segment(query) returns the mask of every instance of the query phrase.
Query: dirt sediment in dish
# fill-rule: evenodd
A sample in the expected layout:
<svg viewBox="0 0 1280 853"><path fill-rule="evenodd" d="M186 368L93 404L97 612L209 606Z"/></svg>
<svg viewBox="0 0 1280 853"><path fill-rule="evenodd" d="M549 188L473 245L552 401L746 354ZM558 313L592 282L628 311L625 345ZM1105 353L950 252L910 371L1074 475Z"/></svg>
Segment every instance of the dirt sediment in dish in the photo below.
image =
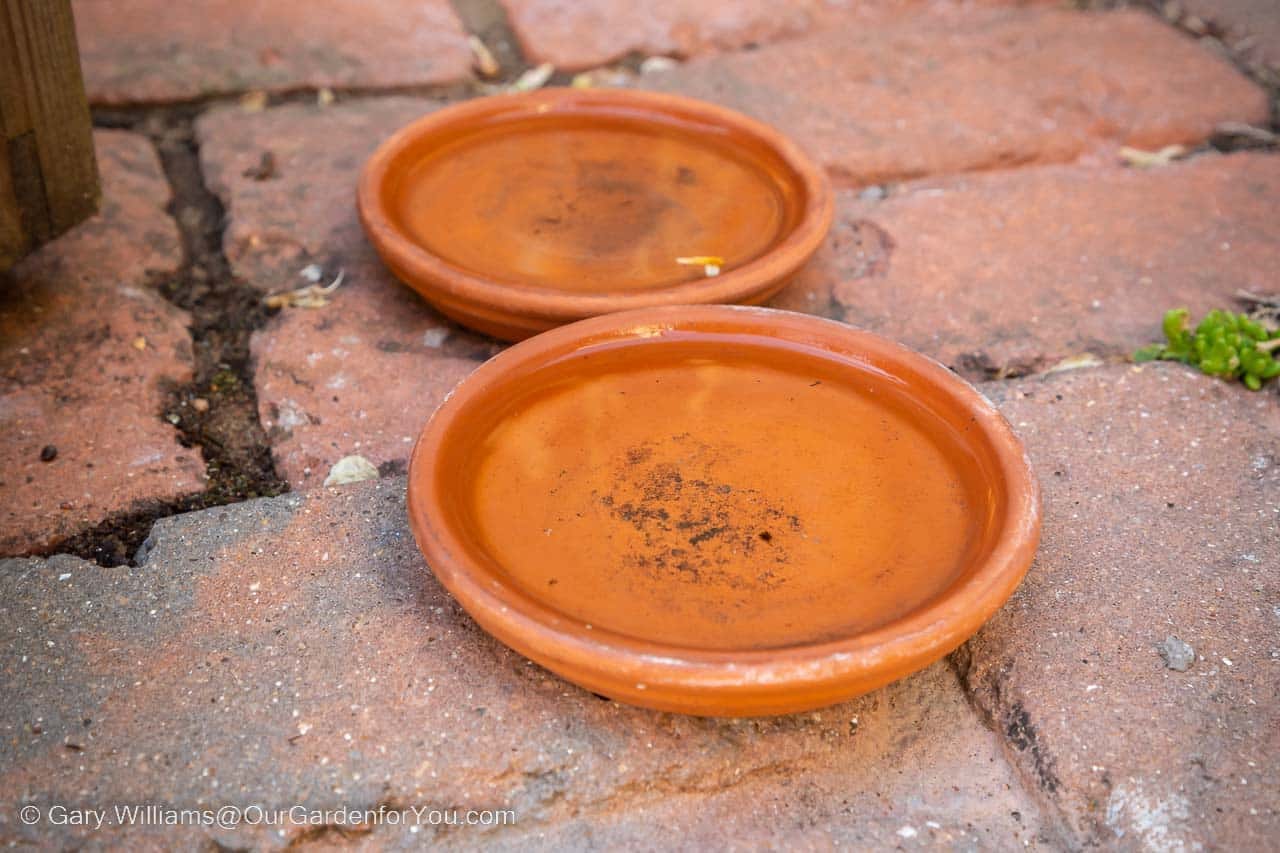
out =
<svg viewBox="0 0 1280 853"><path fill-rule="evenodd" d="M691 128L610 117L544 119L536 117L500 122L436 146L409 171L401 183L397 212L405 231L427 249L460 268L504 283L583 293L645 290L695 280L706 275L704 265L681 263L681 259L716 256L725 272L757 258L775 244L795 217L796 200L781 196L787 184L772 176L770 164L750 151L720 150Z"/></svg>

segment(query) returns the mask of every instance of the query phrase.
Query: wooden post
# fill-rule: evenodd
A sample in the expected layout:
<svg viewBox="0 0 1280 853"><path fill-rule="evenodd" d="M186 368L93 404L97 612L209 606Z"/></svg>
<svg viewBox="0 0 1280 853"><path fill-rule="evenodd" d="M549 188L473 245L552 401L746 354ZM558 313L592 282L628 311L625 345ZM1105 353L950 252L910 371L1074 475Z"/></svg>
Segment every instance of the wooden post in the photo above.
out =
<svg viewBox="0 0 1280 853"><path fill-rule="evenodd" d="M70 0L0 0L0 271L7 269L35 247L61 234L96 211L100 195L89 111L78 56Z"/></svg>

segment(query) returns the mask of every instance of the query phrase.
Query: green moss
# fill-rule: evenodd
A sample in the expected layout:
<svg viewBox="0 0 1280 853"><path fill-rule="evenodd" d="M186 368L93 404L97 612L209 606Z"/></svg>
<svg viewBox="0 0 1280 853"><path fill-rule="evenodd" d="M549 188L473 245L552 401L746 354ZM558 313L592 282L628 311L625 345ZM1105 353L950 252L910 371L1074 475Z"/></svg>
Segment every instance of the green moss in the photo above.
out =
<svg viewBox="0 0 1280 853"><path fill-rule="evenodd" d="M1240 379L1250 390L1259 390L1264 382L1280 374L1280 362L1273 354L1280 346L1280 331L1271 332L1247 315L1218 310L1210 311L1192 332L1188 309L1181 308L1168 311L1163 318L1163 329L1167 342L1140 348L1134 355L1135 361L1174 360L1199 367L1202 372L1230 380Z"/></svg>
<svg viewBox="0 0 1280 853"><path fill-rule="evenodd" d="M210 383L211 390L215 393L225 393L235 390L239 384L239 378L232 370L223 369L216 372L212 377Z"/></svg>

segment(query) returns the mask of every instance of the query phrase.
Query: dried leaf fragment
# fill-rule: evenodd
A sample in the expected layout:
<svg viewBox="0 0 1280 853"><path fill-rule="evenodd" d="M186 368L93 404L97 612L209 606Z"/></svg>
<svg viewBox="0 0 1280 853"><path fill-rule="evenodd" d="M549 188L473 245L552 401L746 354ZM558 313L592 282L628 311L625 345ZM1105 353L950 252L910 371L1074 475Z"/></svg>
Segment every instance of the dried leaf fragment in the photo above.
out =
<svg viewBox="0 0 1280 853"><path fill-rule="evenodd" d="M1046 374L1100 366L1104 362L1091 353L1086 352L1082 354L1066 357L1046 370Z"/></svg>
<svg viewBox="0 0 1280 853"><path fill-rule="evenodd" d="M1188 152L1184 145L1169 145L1153 152L1124 146L1119 151L1119 156L1125 164L1138 168L1151 168L1167 166L1174 160L1180 158Z"/></svg>
<svg viewBox="0 0 1280 853"><path fill-rule="evenodd" d="M322 286L318 284L313 284L292 290L268 295L264 301L267 307L275 309L282 309L287 307L306 308L322 308L330 303L329 297L343 282L345 275L345 270L340 270L338 274L330 284Z"/></svg>
<svg viewBox="0 0 1280 853"><path fill-rule="evenodd" d="M492 78L498 76L501 70L500 65L487 45L478 36L470 35L467 40L473 55L475 68L483 77Z"/></svg>
<svg viewBox="0 0 1280 853"><path fill-rule="evenodd" d="M245 94L240 98L239 102L241 109L247 112L261 112L267 106L268 100L268 96L266 92L261 90L255 90Z"/></svg>
<svg viewBox="0 0 1280 853"><path fill-rule="evenodd" d="M579 73L573 77L570 84L573 88L582 89L588 89L602 87L626 87L633 81L635 75L624 67L605 67Z"/></svg>
<svg viewBox="0 0 1280 853"><path fill-rule="evenodd" d="M678 61L670 57L657 55L648 57L640 63L639 70L641 74L657 73L670 70L675 68L679 65Z"/></svg>
<svg viewBox="0 0 1280 853"><path fill-rule="evenodd" d="M510 87L511 91L520 92L537 90L546 84L554 73L555 69L551 63L544 63L536 67L526 70Z"/></svg>
<svg viewBox="0 0 1280 853"><path fill-rule="evenodd" d="M713 277L719 275L724 264L724 259L719 256L708 256L694 256L676 257L676 263L685 266L703 266L706 277Z"/></svg>

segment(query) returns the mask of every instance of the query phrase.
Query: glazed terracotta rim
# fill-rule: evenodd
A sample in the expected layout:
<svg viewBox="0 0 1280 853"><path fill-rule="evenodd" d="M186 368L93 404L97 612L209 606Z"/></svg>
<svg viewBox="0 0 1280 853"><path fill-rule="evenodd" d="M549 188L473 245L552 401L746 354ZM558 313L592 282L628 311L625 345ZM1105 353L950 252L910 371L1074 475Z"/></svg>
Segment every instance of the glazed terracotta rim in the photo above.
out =
<svg viewBox="0 0 1280 853"><path fill-rule="evenodd" d="M366 162L358 185L357 204L364 230L389 266L418 282L407 282L430 298L432 291L465 303L487 306L508 314L564 321L612 312L661 305L739 302L768 291L795 272L821 246L834 218L833 192L825 172L791 141L770 126L729 109L683 96L626 89L594 89L550 88L532 92L490 96L453 105L427 115L403 127L384 142ZM706 127L725 129L754 138L788 169L805 195L798 223L783 239L754 260L712 277L644 290L584 294L494 281L450 263L417 243L397 225L382 191L401 156L424 138L451 128L498 117L580 113L593 111L636 118L664 116Z"/></svg>
<svg viewBox="0 0 1280 853"><path fill-rule="evenodd" d="M1003 605L1028 570L1040 538L1040 496L1038 483L1022 445L1004 418L977 390L935 361L877 335L822 318L780 310L741 306L691 306L647 309L592 318L549 331L507 349L477 369L454 389L428 422L414 448L409 468L408 509L412 529L433 573L480 624L503 641L554 670L581 669L620 681L633 673L654 688L712 692L730 698L736 693L824 688L837 697L855 695L865 690L841 691L840 685L857 680L872 689L924 666L958 647ZM580 621L547 606L487 571L470 553L464 537L444 523L443 506L455 499L436 482L432 461L465 410L517 369L535 368L591 345L633 336L651 337L666 330L709 325L731 326L730 333L811 343L839 334L856 351L905 370L943 392L969 414L993 461L992 477L1002 480L1008 498L996 541L971 573L918 609L873 630L833 641L761 650L711 650L656 643L600 629L584 630ZM862 359L850 353L836 353L855 367Z"/></svg>

